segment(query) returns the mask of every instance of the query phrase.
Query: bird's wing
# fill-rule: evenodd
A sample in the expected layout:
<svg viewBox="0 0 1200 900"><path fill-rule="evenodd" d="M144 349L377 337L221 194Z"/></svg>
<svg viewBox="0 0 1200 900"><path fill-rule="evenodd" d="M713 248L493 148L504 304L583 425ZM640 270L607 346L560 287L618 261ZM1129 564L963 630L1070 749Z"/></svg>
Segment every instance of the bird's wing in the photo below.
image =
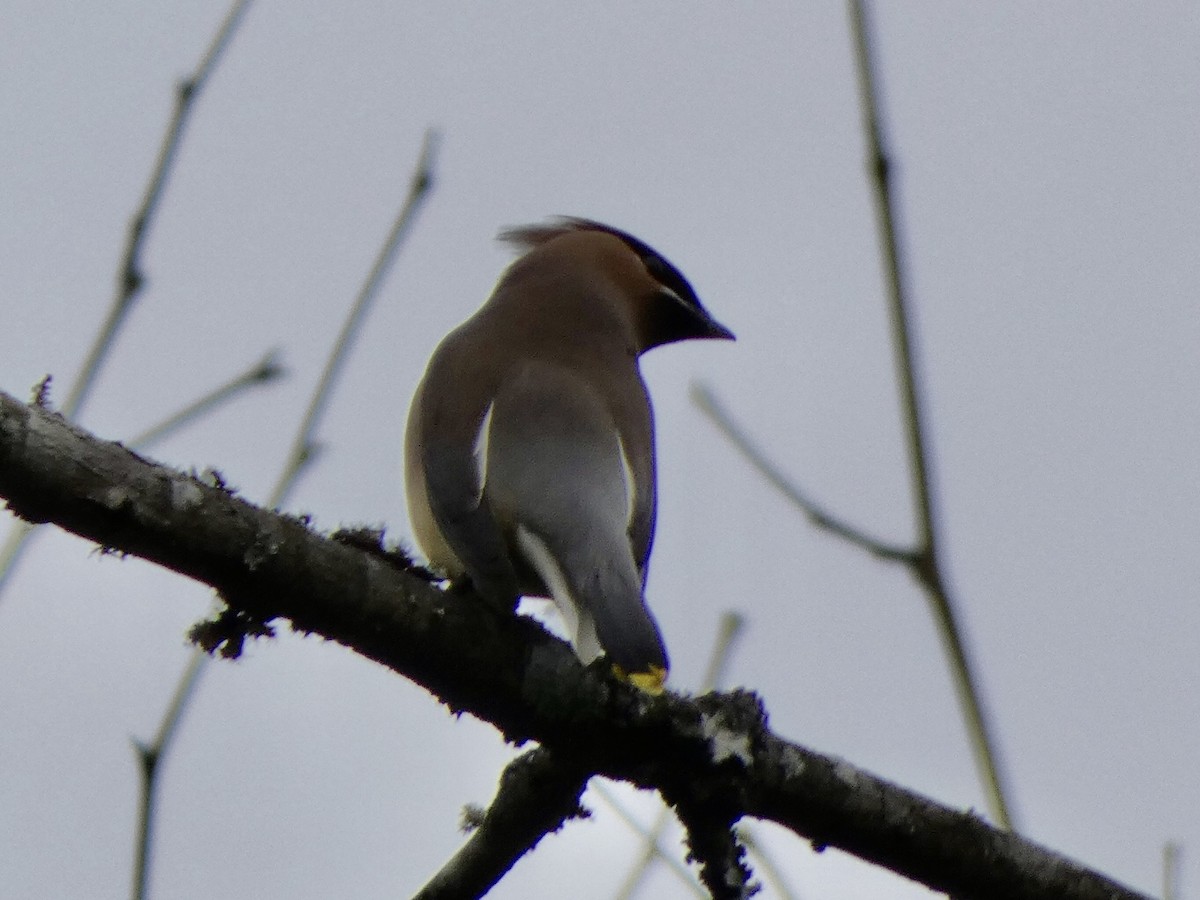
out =
<svg viewBox="0 0 1200 900"><path fill-rule="evenodd" d="M409 504L420 541L431 562L455 575L465 573L483 595L500 603L515 603L518 595L517 580L502 533L484 499L478 451L480 438L487 435L489 394L476 378L457 378L456 360L464 355L450 349L435 355L412 408L407 452ZM435 388L460 382L467 391L452 392Z"/></svg>
<svg viewBox="0 0 1200 900"><path fill-rule="evenodd" d="M601 397L582 376L565 366L533 361L514 366L499 386L479 442L484 499L526 563L536 570L565 614L577 613L581 637L593 624L598 642L614 663L632 675L656 668L665 676L666 656L658 630L643 601L641 576L628 531L638 505L633 470L618 430Z"/></svg>

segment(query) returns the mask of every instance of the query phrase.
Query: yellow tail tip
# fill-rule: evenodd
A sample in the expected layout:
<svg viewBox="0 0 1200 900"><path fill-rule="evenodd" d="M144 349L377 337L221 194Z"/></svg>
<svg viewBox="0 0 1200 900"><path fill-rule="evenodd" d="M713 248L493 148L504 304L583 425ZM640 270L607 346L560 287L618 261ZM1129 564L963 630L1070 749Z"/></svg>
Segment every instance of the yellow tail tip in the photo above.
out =
<svg viewBox="0 0 1200 900"><path fill-rule="evenodd" d="M668 676L668 672L666 668L654 665L649 666L648 671L627 673L620 666L613 664L613 671L617 678L630 683L642 692L655 696L661 695L664 690L664 686Z"/></svg>

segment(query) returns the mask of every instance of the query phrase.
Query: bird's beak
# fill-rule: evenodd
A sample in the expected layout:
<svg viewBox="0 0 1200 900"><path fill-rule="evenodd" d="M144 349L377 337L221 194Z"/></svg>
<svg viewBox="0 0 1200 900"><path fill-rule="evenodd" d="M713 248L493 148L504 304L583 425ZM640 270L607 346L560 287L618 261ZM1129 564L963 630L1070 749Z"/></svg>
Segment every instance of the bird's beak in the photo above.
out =
<svg viewBox="0 0 1200 900"><path fill-rule="evenodd" d="M707 339L736 340L735 335L727 328L706 314L703 322L704 328L704 332L698 336Z"/></svg>

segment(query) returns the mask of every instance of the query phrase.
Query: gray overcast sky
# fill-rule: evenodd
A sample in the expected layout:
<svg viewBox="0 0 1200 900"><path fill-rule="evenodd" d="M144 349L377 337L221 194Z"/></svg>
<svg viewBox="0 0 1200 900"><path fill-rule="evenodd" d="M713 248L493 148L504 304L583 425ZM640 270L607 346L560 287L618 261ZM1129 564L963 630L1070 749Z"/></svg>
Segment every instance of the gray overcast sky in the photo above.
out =
<svg viewBox="0 0 1200 900"><path fill-rule="evenodd" d="M762 692L778 732L961 808L984 806L925 601L907 576L811 528L745 465L686 399L689 381L704 378L809 491L872 534L903 542L913 529L845 11L842 3L334 4L262 2L253 8L199 105L144 260L150 281L82 421L103 437L130 437L277 346L292 372L287 383L241 401L156 449L154 456L182 467L215 465L252 500L266 498L340 320L399 204L427 125L442 129L438 185L353 357L319 437L327 449L292 501L321 525L386 522L393 536L408 537L398 463L407 402L435 341L481 302L509 257L492 240L499 227L568 212L606 220L640 235L678 265L739 342L662 348L644 360L659 418L662 508L648 593L666 632L679 690L699 683L721 610L738 608L749 620L729 680ZM1185 895L1200 891L1200 602L1200 403L1200 13L1192 2L1008 4L886 3L875 16L887 123L894 152L949 565L1009 767L1020 824L1028 835L1147 891L1158 891L1163 842L1185 844ZM460 806L488 801L509 749L487 725L451 718L428 694L337 647L289 635L210 668L168 770L154 877L155 897L389 897L409 894L457 847ZM108 303L119 251L169 113L173 83L194 66L226 8L223 2L89 4L9 0L0 19L0 284L0 388L22 396L48 371L61 401ZM137 783L130 738L149 738L188 654L182 634L210 605L209 591L138 562L98 558L83 541L41 534L0 606L0 896L117 898L127 894ZM495 891L495 897L610 896L639 849L634 835L593 795L596 818L548 839ZM801 897L929 897L923 889L765 827L762 834ZM688 896L660 868L644 896ZM621 790L626 803L649 822L657 801Z"/></svg>

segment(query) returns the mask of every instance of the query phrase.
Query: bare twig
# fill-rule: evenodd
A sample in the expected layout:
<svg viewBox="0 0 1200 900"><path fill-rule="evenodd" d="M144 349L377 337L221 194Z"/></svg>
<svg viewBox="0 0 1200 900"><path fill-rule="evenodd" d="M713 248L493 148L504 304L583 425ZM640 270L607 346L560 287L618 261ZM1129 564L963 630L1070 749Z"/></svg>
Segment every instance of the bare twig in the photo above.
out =
<svg viewBox="0 0 1200 900"><path fill-rule="evenodd" d="M914 495L917 503L920 540L913 571L926 589L949 662L979 772L993 817L1003 828L1014 829L1014 821L997 748L966 647L966 643L943 572L933 482L920 400L919 371L910 318L907 312L903 261L890 184L891 166L880 122L869 25L864 0L850 0L850 18L855 41L857 69L870 155L869 167L874 179L877 224L884 255L884 265L907 436Z"/></svg>
<svg viewBox="0 0 1200 900"><path fill-rule="evenodd" d="M178 85L174 113L164 135L157 160L141 204L132 219L118 275L116 291L105 320L61 408L62 414L69 418L77 418L95 383L99 369L108 355L144 281L140 266L140 253L172 168L175 155L196 100L218 62L251 0L238 0L228 14L194 73ZM23 522L9 533L0 552L0 596L33 528Z"/></svg>
<svg viewBox="0 0 1200 900"><path fill-rule="evenodd" d="M967 725L972 747L993 815L998 823L1007 828L1012 828L1011 814L1001 784L997 759L969 662L953 612L953 605L933 553L921 548L910 549L882 542L837 518L812 501L784 475L759 446L751 440L707 386L695 383L692 390L692 400L728 438L760 473L818 526L840 537L883 560L901 563L908 567L926 591L947 654L952 676Z"/></svg>
<svg viewBox="0 0 1200 900"><path fill-rule="evenodd" d="M677 855L669 849L664 847L661 840L663 827L668 815L667 808L663 806L653 825L649 828L641 824L638 820L615 796L612 791L595 782L590 785L590 790L602 798L625 824L643 840L644 855L630 872L616 893L617 900L630 900L649 866L644 862L647 858L660 860L669 868L682 884L698 897L705 899L708 895L699 882Z"/></svg>
<svg viewBox="0 0 1200 900"><path fill-rule="evenodd" d="M107 356L145 280L139 259L146 235L156 213L195 102L219 61L251 1L237 0L227 15L196 70L177 85L175 110L165 134L142 202L131 221L117 281L116 293L106 319L62 407L62 413L69 418L77 418L94 384L100 367Z"/></svg>
<svg viewBox="0 0 1200 900"><path fill-rule="evenodd" d="M235 0L194 72L176 87L176 104L141 204L130 223L128 237L119 272L116 294L106 319L63 406L63 412L69 419L77 417L95 382L100 366L115 343L117 335L145 281L140 258L146 235L156 213L194 105L240 24L252 0ZM152 790L161 753L156 749L151 757L147 748L140 748L143 779L142 801L144 814L139 827L132 897L140 900L146 896L150 847Z"/></svg>
<svg viewBox="0 0 1200 900"><path fill-rule="evenodd" d="M734 646L745 626L745 618L738 611L728 610L721 615L708 666L700 682L700 692L705 693L722 689L725 683L725 673L732 659Z"/></svg>
<svg viewBox="0 0 1200 900"><path fill-rule="evenodd" d="M150 447L232 399L247 389L271 383L287 374L278 360L278 352L272 351L245 371L184 407L177 412L133 438L128 444L137 450Z"/></svg>
<svg viewBox="0 0 1200 900"><path fill-rule="evenodd" d="M29 539L38 527L34 524L24 521L15 521L7 534L3 545L0 549L0 600L2 600L4 592L11 578L13 572Z"/></svg>
<svg viewBox="0 0 1200 900"><path fill-rule="evenodd" d="M939 632L966 725L976 765L992 815L1002 827L1013 829L1013 818L998 753L955 609L941 563L941 548L929 456L924 430L917 360L907 308L899 238L890 186L890 165L879 120L868 26L863 0L850 0L850 16L856 44L856 57L875 188L875 203L883 256L912 483L919 533L916 547L909 548L883 542L831 514L792 483L724 409L708 386L693 384L692 400L743 453L747 460L815 524L879 558L906 565L925 590Z"/></svg>
<svg viewBox="0 0 1200 900"><path fill-rule="evenodd" d="M181 715L195 687L202 671L194 656L185 676L177 685L155 738L149 745L135 741L141 777L138 831L135 849L135 880L133 896L140 900L148 895L149 856L152 847L156 805L155 787L158 783L159 767L168 746L168 739L174 733Z"/></svg>
<svg viewBox="0 0 1200 900"><path fill-rule="evenodd" d="M459 898L480 897L499 881L523 855L533 849L542 837L562 827L568 819L587 816L578 801L588 779L588 773L576 766L565 765L545 748L537 748L516 758L505 768L493 803L477 824L469 840L415 896L413 900L455 900Z"/></svg>
<svg viewBox="0 0 1200 900"><path fill-rule="evenodd" d="M1182 848L1180 844L1170 841L1163 846L1163 900L1181 900L1182 896L1180 885L1180 877L1182 857Z"/></svg>
<svg viewBox="0 0 1200 900"><path fill-rule="evenodd" d="M434 164L438 142L438 133L430 129L425 136L422 150L403 205L348 313L315 389L280 476L269 502L272 507L282 507L316 449L314 436L339 374L357 337L366 314L377 295L384 278L396 256L434 182Z"/></svg>
<svg viewBox="0 0 1200 900"><path fill-rule="evenodd" d="M421 154L402 207L347 315L300 425L287 460L273 489L267 505L272 508L282 507L299 477L314 456L314 438L341 370L368 311L390 266L409 231L417 213L432 188L437 135L431 131L426 134ZM135 884L145 884L150 849L145 842L152 839L151 821L155 810L158 785L158 762L173 742L197 682L207 663L208 657L198 646L190 656L153 743L139 748L143 764L143 797L136 855L139 867ZM135 892L135 900L141 900L144 894Z"/></svg>
<svg viewBox="0 0 1200 900"><path fill-rule="evenodd" d="M766 455L759 445L751 440L717 398L711 388L701 382L694 382L691 388L691 397L694 403L741 452L760 473L818 527L829 531L881 559L911 563L915 553L910 549L888 544L872 537L836 517L812 500L784 474Z"/></svg>

